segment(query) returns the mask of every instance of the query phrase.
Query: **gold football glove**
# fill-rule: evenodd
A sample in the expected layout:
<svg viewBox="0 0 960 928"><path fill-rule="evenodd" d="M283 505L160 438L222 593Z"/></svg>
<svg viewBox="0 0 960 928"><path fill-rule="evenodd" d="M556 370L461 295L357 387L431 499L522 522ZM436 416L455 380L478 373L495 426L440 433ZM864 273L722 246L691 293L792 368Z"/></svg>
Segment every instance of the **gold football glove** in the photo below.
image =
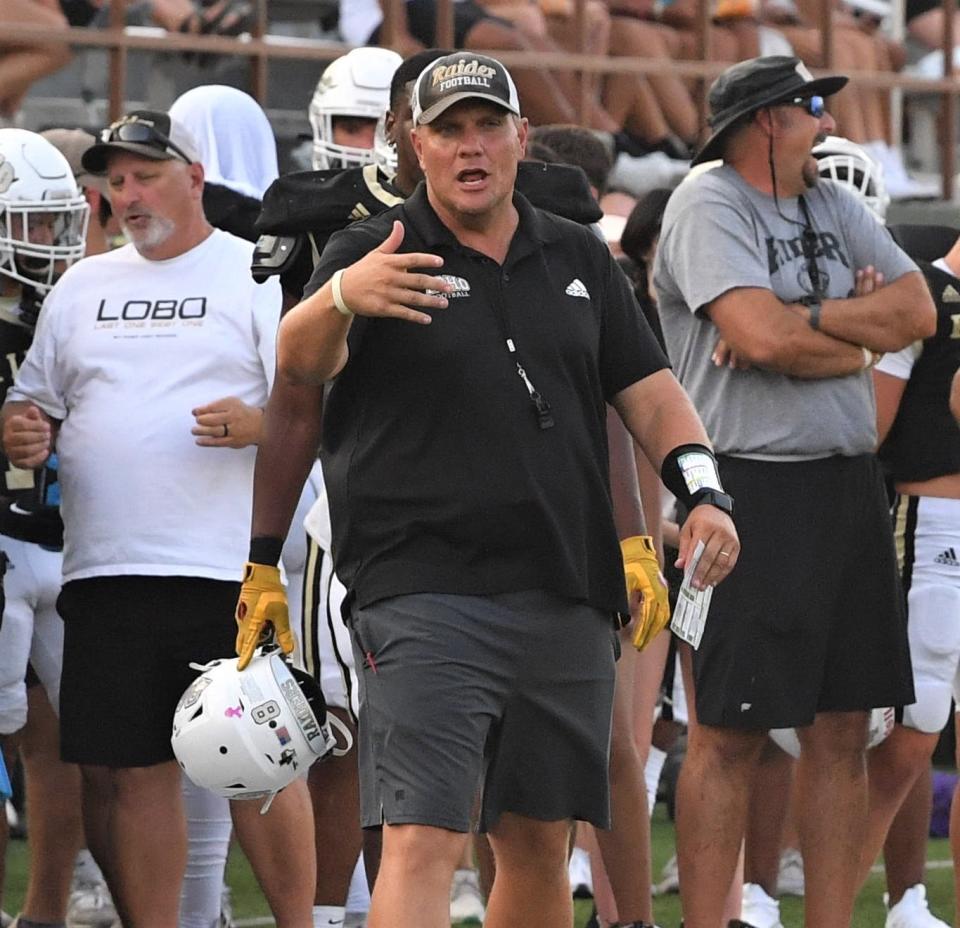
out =
<svg viewBox="0 0 960 928"><path fill-rule="evenodd" d="M632 641L637 650L645 648L666 626L670 619L670 610L667 584L661 572L651 536L633 536L621 541L628 599L635 593L640 593L642 597L641 606Z"/></svg>
<svg viewBox="0 0 960 928"><path fill-rule="evenodd" d="M247 562L236 612L238 631L236 642L236 651L239 657L238 670L244 670L250 662L256 648L270 638L270 628L283 651L287 654L294 652L295 640L290 628L286 591L281 581L279 567Z"/></svg>

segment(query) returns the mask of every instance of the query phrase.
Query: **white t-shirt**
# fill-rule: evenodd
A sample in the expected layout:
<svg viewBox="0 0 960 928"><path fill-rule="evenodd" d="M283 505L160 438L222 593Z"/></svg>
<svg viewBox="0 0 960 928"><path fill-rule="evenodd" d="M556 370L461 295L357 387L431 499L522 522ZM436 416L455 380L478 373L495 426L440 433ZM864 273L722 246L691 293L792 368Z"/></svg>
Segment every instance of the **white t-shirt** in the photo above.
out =
<svg viewBox="0 0 960 928"><path fill-rule="evenodd" d="M227 233L216 231L184 255L164 261L145 260L131 245L81 261L67 271L44 302L34 341L7 398L33 402L62 424L57 442L65 535L64 580L123 574L195 576L238 581L248 548L255 446L239 450L196 446L192 409L232 395L252 406L265 406L273 376L281 294L277 279L255 285L249 271L253 245Z"/></svg>

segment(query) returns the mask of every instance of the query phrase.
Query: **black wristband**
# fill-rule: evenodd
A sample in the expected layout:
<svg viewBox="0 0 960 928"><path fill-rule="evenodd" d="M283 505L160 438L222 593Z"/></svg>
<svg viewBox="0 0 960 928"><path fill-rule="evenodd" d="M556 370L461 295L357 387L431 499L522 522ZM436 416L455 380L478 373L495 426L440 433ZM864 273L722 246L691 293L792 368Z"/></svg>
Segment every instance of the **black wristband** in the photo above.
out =
<svg viewBox="0 0 960 928"><path fill-rule="evenodd" d="M688 511L703 501L718 506L717 500L723 499L724 504L718 507L732 512L732 499L724 493L720 480L715 456L708 447L698 444L685 444L673 449L664 459L661 469L661 478L664 484ZM725 504L729 500L729 508Z"/></svg>
<svg viewBox="0 0 960 928"><path fill-rule="evenodd" d="M272 566L278 566L283 545L283 539L272 536L256 536L251 539L248 560L254 563Z"/></svg>
<svg viewBox="0 0 960 928"><path fill-rule="evenodd" d="M820 316L822 307L820 297L815 295L807 295L801 298L799 302L807 308L809 312L809 316L808 323L813 330L819 330L820 322Z"/></svg>

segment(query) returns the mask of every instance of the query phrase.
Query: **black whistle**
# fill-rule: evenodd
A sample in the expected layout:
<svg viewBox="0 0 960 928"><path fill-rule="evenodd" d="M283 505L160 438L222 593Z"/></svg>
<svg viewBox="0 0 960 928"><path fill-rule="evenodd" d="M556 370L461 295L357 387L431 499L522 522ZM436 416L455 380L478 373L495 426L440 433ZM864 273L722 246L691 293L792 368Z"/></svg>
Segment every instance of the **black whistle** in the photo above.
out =
<svg viewBox="0 0 960 928"><path fill-rule="evenodd" d="M550 405L546 402L540 394L536 393L531 398L534 404L540 430L545 430L553 427L555 423Z"/></svg>

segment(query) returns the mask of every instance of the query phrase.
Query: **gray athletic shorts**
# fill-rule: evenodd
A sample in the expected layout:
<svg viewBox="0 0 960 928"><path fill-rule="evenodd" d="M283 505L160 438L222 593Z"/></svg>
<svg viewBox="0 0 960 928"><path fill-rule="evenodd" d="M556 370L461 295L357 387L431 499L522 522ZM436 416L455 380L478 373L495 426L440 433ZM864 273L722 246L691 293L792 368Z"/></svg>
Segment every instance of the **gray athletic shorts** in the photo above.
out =
<svg viewBox="0 0 960 928"><path fill-rule="evenodd" d="M463 832L470 830L471 812L478 789L482 787L480 830L490 829L505 810L542 821L580 819L609 828L608 758L615 671L619 645L610 614L538 590L484 597L437 594L400 595L353 611L351 621L360 685L359 751L362 825L417 823Z"/></svg>

